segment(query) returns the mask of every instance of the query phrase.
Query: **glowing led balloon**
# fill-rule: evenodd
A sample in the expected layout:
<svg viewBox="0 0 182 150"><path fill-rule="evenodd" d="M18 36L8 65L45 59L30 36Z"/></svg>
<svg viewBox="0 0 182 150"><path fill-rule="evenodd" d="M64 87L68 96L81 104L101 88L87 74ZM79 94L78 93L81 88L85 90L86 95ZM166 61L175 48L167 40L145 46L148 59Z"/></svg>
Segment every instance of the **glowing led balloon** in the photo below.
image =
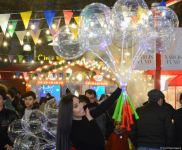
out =
<svg viewBox="0 0 182 150"><path fill-rule="evenodd" d="M144 28L148 28L149 24L148 23L148 18L151 12L149 10L144 0L118 0L114 5L113 9L112 10L112 21L111 25L113 29L114 32L113 37L113 41L115 45L121 48L129 48L133 46L136 42L138 39L138 32L141 32Z"/></svg>
<svg viewBox="0 0 182 150"><path fill-rule="evenodd" d="M25 133L25 131L22 125L22 123L20 119L16 120L15 120L9 125L8 130L8 135L11 141L14 142L14 141L21 133Z"/></svg>
<svg viewBox="0 0 182 150"><path fill-rule="evenodd" d="M112 33L110 29L110 17L111 13L110 12L110 8L103 4L99 3L93 3L91 4L86 6L82 11L80 15L81 17L80 25L79 30L79 39L80 45L82 49L91 50L103 50L111 44L111 35Z"/></svg>
<svg viewBox="0 0 182 150"><path fill-rule="evenodd" d="M153 22L155 31L156 31L157 35L157 51L161 52L165 52L166 51L170 48L173 43L175 39L175 27L176 29L179 25L179 21L177 16L173 10L167 7L163 6L152 7L152 17L153 15L151 22Z"/></svg>
<svg viewBox="0 0 182 150"><path fill-rule="evenodd" d="M53 48L57 55L58 55L68 60L76 59L77 58L81 56L85 51L85 49L80 48L78 40L78 31L77 27L73 26L62 26L58 34L54 36L53 43Z"/></svg>
<svg viewBox="0 0 182 150"><path fill-rule="evenodd" d="M26 130L35 134L39 133L43 130L42 129L46 127L47 123L47 119L43 113L41 111L37 110L32 110L32 111L26 118L24 115L23 120L23 126L25 129Z"/></svg>
<svg viewBox="0 0 182 150"><path fill-rule="evenodd" d="M31 133L22 133L24 134L20 134L16 139L14 143L13 148L15 150L40 150L40 142L38 138L34 135Z"/></svg>
<svg viewBox="0 0 182 150"><path fill-rule="evenodd" d="M46 116L48 120L47 124L46 129L50 132L55 136L56 136L57 125L58 113L59 110L58 109L57 103L56 103L55 99L51 99L53 100L49 100L45 105L44 113Z"/></svg>
<svg viewBox="0 0 182 150"><path fill-rule="evenodd" d="M56 146L54 145L48 144L44 144L46 145L42 145L40 148L40 150L56 150Z"/></svg>

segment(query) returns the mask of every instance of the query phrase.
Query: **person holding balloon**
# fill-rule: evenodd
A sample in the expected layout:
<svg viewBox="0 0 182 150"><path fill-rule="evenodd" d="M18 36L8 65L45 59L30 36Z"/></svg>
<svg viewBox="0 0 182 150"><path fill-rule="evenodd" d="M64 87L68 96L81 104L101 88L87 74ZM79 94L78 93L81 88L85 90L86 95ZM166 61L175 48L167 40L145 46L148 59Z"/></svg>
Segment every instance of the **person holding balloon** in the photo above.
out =
<svg viewBox="0 0 182 150"><path fill-rule="evenodd" d="M83 105L83 104L79 102L79 100L77 96L71 94L66 96L62 98L58 117L57 138L56 145L56 149L59 150L70 150L72 145L73 146L78 150L104 150L105 145L104 138L104 137L100 129L95 121L95 117L96 118L102 114L117 100L121 93L121 89L117 88L105 101L92 110L89 110L87 107L85 111Z"/></svg>

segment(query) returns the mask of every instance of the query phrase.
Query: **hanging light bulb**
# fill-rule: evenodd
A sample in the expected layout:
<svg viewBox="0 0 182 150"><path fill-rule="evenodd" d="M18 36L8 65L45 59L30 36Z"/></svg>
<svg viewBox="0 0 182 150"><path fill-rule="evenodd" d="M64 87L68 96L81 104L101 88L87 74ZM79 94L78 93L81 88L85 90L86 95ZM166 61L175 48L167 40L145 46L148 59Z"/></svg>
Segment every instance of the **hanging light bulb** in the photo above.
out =
<svg viewBox="0 0 182 150"><path fill-rule="evenodd" d="M4 41L3 44L4 47L7 47L8 44L7 41Z"/></svg>
<svg viewBox="0 0 182 150"><path fill-rule="evenodd" d="M13 63L17 63L17 60L15 59L14 58Z"/></svg>
<svg viewBox="0 0 182 150"><path fill-rule="evenodd" d="M56 29L56 24L52 24L52 28L55 29Z"/></svg>
<svg viewBox="0 0 182 150"><path fill-rule="evenodd" d="M11 24L9 24L8 29L11 30L13 29L13 25Z"/></svg>
<svg viewBox="0 0 182 150"><path fill-rule="evenodd" d="M6 37L9 38L10 36L10 34L8 33L6 33Z"/></svg>
<svg viewBox="0 0 182 150"><path fill-rule="evenodd" d="M43 43L42 42L42 40L40 39L36 42L39 44Z"/></svg>
<svg viewBox="0 0 182 150"><path fill-rule="evenodd" d="M27 43L25 45L24 43L23 50L26 51L31 51L31 45Z"/></svg>
<svg viewBox="0 0 182 150"><path fill-rule="evenodd" d="M46 34L49 35L50 33L50 31L48 30L46 30Z"/></svg>
<svg viewBox="0 0 182 150"><path fill-rule="evenodd" d="M30 36L30 32L28 31L26 34L26 36Z"/></svg>
<svg viewBox="0 0 182 150"><path fill-rule="evenodd" d="M29 27L33 30L35 30L36 26L33 24Z"/></svg>

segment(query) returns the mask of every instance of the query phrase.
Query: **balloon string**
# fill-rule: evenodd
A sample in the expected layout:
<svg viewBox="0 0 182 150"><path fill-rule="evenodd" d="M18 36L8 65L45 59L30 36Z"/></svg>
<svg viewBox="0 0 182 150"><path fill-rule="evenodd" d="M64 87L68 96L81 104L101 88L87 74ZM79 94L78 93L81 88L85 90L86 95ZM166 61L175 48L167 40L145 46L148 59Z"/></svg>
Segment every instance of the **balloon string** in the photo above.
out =
<svg viewBox="0 0 182 150"><path fill-rule="evenodd" d="M128 101L131 107L136 119L139 119L139 117L132 102L131 101L130 97L128 95L127 97Z"/></svg>
<svg viewBox="0 0 182 150"><path fill-rule="evenodd" d="M125 35L124 33L124 38L122 38L122 45L121 49L122 47L121 51L121 63L120 61L121 67L123 63L122 62L124 62L124 43Z"/></svg>
<svg viewBox="0 0 182 150"><path fill-rule="evenodd" d="M123 94L122 95L121 99L122 97L121 102L121 103L119 111L119 114L117 120L119 122L121 122L122 115L121 117L123 107L125 100Z"/></svg>
<svg viewBox="0 0 182 150"><path fill-rule="evenodd" d="M122 100L122 93L119 97L119 98L117 102L115 110L112 118L113 118L116 122L118 117L119 111L119 107L121 106Z"/></svg>

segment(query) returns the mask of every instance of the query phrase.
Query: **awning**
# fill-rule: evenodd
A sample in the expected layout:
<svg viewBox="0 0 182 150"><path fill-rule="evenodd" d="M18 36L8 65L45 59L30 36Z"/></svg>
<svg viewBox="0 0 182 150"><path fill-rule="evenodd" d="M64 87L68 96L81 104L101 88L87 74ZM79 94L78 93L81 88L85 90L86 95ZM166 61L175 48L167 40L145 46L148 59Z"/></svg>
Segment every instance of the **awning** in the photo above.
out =
<svg viewBox="0 0 182 150"><path fill-rule="evenodd" d="M161 75L182 75L182 70L161 70ZM144 74L149 75L154 75L155 74L155 70L149 70L144 72L146 73Z"/></svg>
<svg viewBox="0 0 182 150"><path fill-rule="evenodd" d="M182 86L182 75L179 75L173 78L168 79L168 86Z"/></svg>

